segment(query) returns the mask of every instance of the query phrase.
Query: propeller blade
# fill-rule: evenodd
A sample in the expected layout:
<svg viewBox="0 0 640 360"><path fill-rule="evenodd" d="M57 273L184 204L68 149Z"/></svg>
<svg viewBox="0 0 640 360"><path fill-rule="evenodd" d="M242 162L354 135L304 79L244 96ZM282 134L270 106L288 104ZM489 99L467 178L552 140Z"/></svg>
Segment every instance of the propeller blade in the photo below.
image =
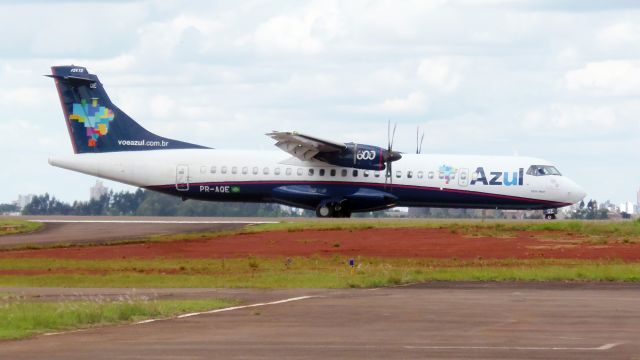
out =
<svg viewBox="0 0 640 360"><path fill-rule="evenodd" d="M390 119L388 119L388 127L387 131L388 147L386 148L390 149L391 147L391 134L390 123Z"/></svg>
<svg viewBox="0 0 640 360"><path fill-rule="evenodd" d="M355 166L356 162L357 158L356 159L357 149L357 144L354 145L353 156L353 163Z"/></svg>
<svg viewBox="0 0 640 360"><path fill-rule="evenodd" d="M394 125L389 148L390 152L392 149L394 140L397 126L397 123L394 124Z"/></svg>

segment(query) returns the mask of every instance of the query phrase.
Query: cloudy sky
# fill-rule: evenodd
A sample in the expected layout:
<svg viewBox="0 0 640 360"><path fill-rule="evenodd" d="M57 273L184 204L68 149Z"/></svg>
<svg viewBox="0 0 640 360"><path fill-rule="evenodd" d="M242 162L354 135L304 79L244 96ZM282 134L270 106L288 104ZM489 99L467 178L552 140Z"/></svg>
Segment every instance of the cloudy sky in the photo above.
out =
<svg viewBox="0 0 640 360"><path fill-rule="evenodd" d="M77 64L97 73L115 103L145 127L161 135L220 148L273 149L272 141L263 134L272 130L297 130L336 140L385 145L387 119L398 123L397 149L414 152L416 125L426 132L423 152L440 153L537 156L548 160L588 190L588 197L618 202L635 199L640 182L640 1L547 0L537 1L480 0L443 1L246 1L118 1L110 2L0 1L0 155L0 202L10 202L20 194L49 192L64 200L86 200L95 178L48 166L47 156L72 152L53 81L44 77L51 65ZM127 189L122 185L106 181L107 187Z"/></svg>

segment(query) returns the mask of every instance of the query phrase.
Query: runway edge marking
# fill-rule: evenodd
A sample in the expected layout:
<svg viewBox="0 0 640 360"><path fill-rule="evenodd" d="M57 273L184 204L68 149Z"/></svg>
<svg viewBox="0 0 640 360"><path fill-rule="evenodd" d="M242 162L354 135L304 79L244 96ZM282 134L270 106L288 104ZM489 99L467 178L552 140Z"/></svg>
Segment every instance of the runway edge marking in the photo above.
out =
<svg viewBox="0 0 640 360"><path fill-rule="evenodd" d="M302 296L269 302L229 307L225 308L199 312L188 313L172 317L166 318L149 319L127 324L118 324L121 326L146 324L161 321L185 318L194 316L218 313L249 308L279 304L321 297L319 296ZM85 328L83 329L77 329L68 331L44 333L42 336L48 336L68 334L87 331L91 329L97 329L95 328Z"/></svg>
<svg viewBox="0 0 640 360"><path fill-rule="evenodd" d="M176 319L180 319L190 317L231 311L249 308L280 304L285 303L309 299L313 298L317 298L319 296L302 296L280 300L269 302L237 306L200 312L187 313L173 317L168 318L148 319L133 323L133 325L145 324L154 322L158 321L162 321Z"/></svg>

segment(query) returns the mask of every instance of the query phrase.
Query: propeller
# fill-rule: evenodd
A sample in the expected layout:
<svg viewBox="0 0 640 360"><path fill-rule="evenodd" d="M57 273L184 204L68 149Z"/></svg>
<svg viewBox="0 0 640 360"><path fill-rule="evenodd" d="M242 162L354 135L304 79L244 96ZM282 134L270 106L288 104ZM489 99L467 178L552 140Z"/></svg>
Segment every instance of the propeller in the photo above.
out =
<svg viewBox="0 0 640 360"><path fill-rule="evenodd" d="M416 133L416 154L420 154L421 152L425 134L423 132L420 137L420 130L418 125Z"/></svg>
<svg viewBox="0 0 640 360"><path fill-rule="evenodd" d="M385 163L386 167L385 182L385 187L388 179L391 184L393 183L392 176L393 174L392 169L392 165L393 161L399 160L402 156L399 152L393 150L393 145L397 124L394 124L393 131L391 131L390 119L388 122L388 147L383 159Z"/></svg>

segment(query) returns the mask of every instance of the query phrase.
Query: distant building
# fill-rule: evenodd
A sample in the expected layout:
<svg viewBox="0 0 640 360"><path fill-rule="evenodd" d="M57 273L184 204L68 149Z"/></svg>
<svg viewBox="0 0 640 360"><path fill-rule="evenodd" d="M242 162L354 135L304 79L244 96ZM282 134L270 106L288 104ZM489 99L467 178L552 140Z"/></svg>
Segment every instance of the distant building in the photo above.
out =
<svg viewBox="0 0 640 360"><path fill-rule="evenodd" d="M102 196L107 194L108 190L108 188L104 186L102 181L98 180L97 180L95 185L90 188L90 200L99 200Z"/></svg>
<svg viewBox="0 0 640 360"><path fill-rule="evenodd" d="M635 204L634 204L630 201L619 204L621 205L620 206L620 212L632 215L635 214Z"/></svg>
<svg viewBox="0 0 640 360"><path fill-rule="evenodd" d="M18 208L20 210L24 209L31 202L35 196L34 194L28 194L26 195L19 195L17 201L15 201L15 204Z"/></svg>

